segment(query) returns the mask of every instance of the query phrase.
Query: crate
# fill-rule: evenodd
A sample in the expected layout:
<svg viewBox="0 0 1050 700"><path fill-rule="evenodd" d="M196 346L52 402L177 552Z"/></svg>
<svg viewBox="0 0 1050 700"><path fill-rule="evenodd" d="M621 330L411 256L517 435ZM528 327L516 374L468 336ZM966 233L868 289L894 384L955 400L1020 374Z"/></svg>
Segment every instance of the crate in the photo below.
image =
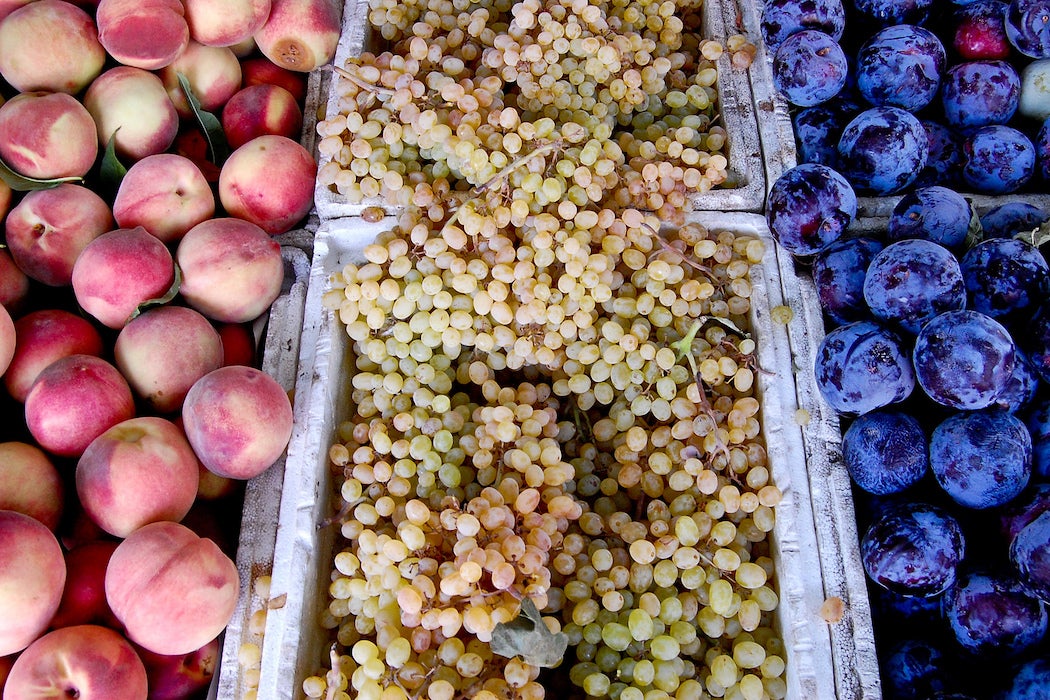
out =
<svg viewBox="0 0 1050 700"><path fill-rule="evenodd" d="M720 105L719 123L726 128L727 136L727 154L730 172L740 179L736 187L717 188L705 193L695 193L690 200L693 210L760 212L763 208L767 186L762 158L757 119L747 72L732 68L728 51L718 61L719 73L717 83ZM343 31L334 62L335 66L343 66L347 60L373 48L373 37L368 24L368 0L346 0L343 18ZM358 216L365 208L379 206L389 215L399 209L379 198L353 203L327 187L319 185L315 191L315 208L322 220ZM725 42L726 38L736 32L736 10L732 3L708 2L704 4L704 36ZM331 94L326 103L326 113L338 112L338 98ZM320 168L331 160L327 156L319 159Z"/></svg>
<svg viewBox="0 0 1050 700"><path fill-rule="evenodd" d="M848 477L840 460L819 450L833 447L831 417L822 413L804 369L816 347L818 326L813 326L815 297L774 246L761 215L708 212L690 216L710 228L759 234L767 244L766 261L752 270L752 322L761 372L757 372L764 428L773 480L785 494L777 512L773 551L780 602L776 620L786 648L789 697L793 700L829 699L858 700L880 697L867 596L860 564ZM263 647L259 698L270 700L302 698L302 682L328 658L328 635L318 624L327 596L335 533L319 526L330 514L328 449L348 405L350 368L347 335L332 312L321 308L329 277L349 262L362 260L361 249L394 220L389 218L371 225L355 218L323 222L316 234L296 383L295 423L282 484L273 557L271 594L282 602L268 611ZM844 617L830 624L821 617L820 609L830 596L845 602ZM786 325L774 321L773 309L786 305L794 310L794 319ZM813 418L804 427L798 420L802 408Z"/></svg>

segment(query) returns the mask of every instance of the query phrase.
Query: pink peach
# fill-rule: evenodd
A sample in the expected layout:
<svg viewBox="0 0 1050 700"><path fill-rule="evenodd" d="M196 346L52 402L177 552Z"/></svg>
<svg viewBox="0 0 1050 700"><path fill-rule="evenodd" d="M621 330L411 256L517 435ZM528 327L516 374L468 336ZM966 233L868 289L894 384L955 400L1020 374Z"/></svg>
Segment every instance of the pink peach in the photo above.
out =
<svg viewBox="0 0 1050 700"><path fill-rule="evenodd" d="M0 22L9 14L17 9L38 0L0 0Z"/></svg>
<svg viewBox="0 0 1050 700"><path fill-rule="evenodd" d="M37 640L16 659L4 691L4 700L53 700L57 698L75 698L79 700L146 700L148 691L146 671L142 662L129 642L116 631L97 625L79 625L53 630Z"/></svg>
<svg viewBox="0 0 1050 700"><path fill-rule="evenodd" d="M25 416L28 429L38 444L50 453L66 457L78 457L95 438L114 425L133 416L135 411L133 396L126 381L115 367L104 360L94 356L78 354L57 360L42 371L30 389L25 402Z"/></svg>
<svg viewBox="0 0 1050 700"><path fill-rule="evenodd" d="M24 92L36 90L77 94L101 72L106 57L105 51L99 41L95 23L87 12L63 0L38 0L10 13L0 24L0 45L6 48L0 55L0 75L17 90ZM41 41L40 37L47 37L49 41Z"/></svg>
<svg viewBox="0 0 1050 700"><path fill-rule="evenodd" d="M228 214L255 223L272 235L286 232L307 215L313 204L314 185L317 169L313 156L298 142L284 136L264 135L251 140L235 150L223 165L219 177L219 199ZM279 179L267 174L279 170L282 175Z"/></svg>
<svg viewBox="0 0 1050 700"><path fill-rule="evenodd" d="M177 523L164 521L145 525L129 535L117 548L110 561L105 580L107 601L133 642L155 653L167 655L186 654L200 648L219 635L231 619L239 595L239 579L236 564L212 541L198 536L186 527Z"/></svg>
<svg viewBox="0 0 1050 700"><path fill-rule="evenodd" d="M183 0L192 39L204 45L219 46L233 46L251 38L262 27L269 15L271 7L271 0Z"/></svg>
<svg viewBox="0 0 1050 700"><path fill-rule="evenodd" d="M261 52L274 63L287 69L302 72L309 72L330 62L334 56L341 32L341 4L328 0L273 0L271 13L263 27L254 35Z"/></svg>
<svg viewBox="0 0 1050 700"><path fill-rule="evenodd" d="M103 342L100 334L92 324L80 316L63 309L43 309L29 313L15 320L15 330L17 339L14 357L3 379L8 393L18 401L24 402L30 388L41 371L58 359L75 354L102 356Z"/></svg>
<svg viewBox="0 0 1050 700"><path fill-rule="evenodd" d="M194 697L209 686L217 668L221 653L221 647L218 639L214 639L200 648L189 653L172 656L157 654L143 648L136 649L146 668L150 691L149 700L183 700Z"/></svg>
<svg viewBox="0 0 1050 700"><path fill-rule="evenodd" d="M66 569L61 547L51 530L34 518L16 511L0 511L0 617L4 622L0 627L0 656L20 652L43 634L58 607L66 577ZM9 677L4 697L11 692L12 682Z"/></svg>
<svg viewBox="0 0 1050 700"><path fill-rule="evenodd" d="M0 375L6 372L14 355L16 342L16 333L14 323L10 314L4 306L0 305Z"/></svg>
<svg viewBox="0 0 1050 700"><path fill-rule="evenodd" d="M182 430L168 420L153 416L141 416L118 423L94 439L79 458L76 469L76 491L86 512L103 530L117 537L126 537L143 525L164 520L179 521L185 516L194 502L198 486L198 461Z"/></svg>
<svg viewBox="0 0 1050 700"><path fill-rule="evenodd" d="M292 407L286 391L272 377L254 367L228 366L211 372L196 383L186 397L182 416L186 435L203 465L218 475L239 479L249 479L263 472L279 459L290 439L293 423Z"/></svg>
<svg viewBox="0 0 1050 700"><path fill-rule="evenodd" d="M306 76L302 73L282 68L263 56L249 57L242 61L242 87L264 84L270 84L282 87L290 92L298 103L302 104L305 98L307 86Z"/></svg>
<svg viewBox="0 0 1050 700"><path fill-rule="evenodd" d="M16 314L23 308L26 303L30 289L30 279L15 263L9 249L0 247L0 303Z"/></svg>
<svg viewBox="0 0 1050 700"><path fill-rule="evenodd" d="M184 51L189 41L189 29L180 0L100 0L96 14L100 42L110 55L121 64L149 70L157 70L170 64Z"/></svg>
<svg viewBox="0 0 1050 700"><path fill-rule="evenodd" d="M132 165L121 181L113 205L113 215L118 225L124 228L143 227L157 238L167 243L177 241L192 227L212 217L215 212L215 198L209 183L195 163L186 157L172 153L162 153L145 157Z"/></svg>
<svg viewBox="0 0 1050 700"><path fill-rule="evenodd" d="M75 98L65 93L21 92L0 106L0 157L13 171L31 178L48 179L70 177L83 177L93 166L98 153L97 135L94 122L86 108Z"/></svg>
<svg viewBox="0 0 1050 700"><path fill-rule="evenodd" d="M31 278L50 286L64 286L70 284L75 261L87 244L113 227L113 218L109 205L97 194L87 187L66 183L53 188L29 192L10 212L5 223L7 244L16 265Z"/></svg>
<svg viewBox="0 0 1050 700"><path fill-rule="evenodd" d="M256 354L256 343L254 334L250 325L246 323L224 323L219 325L218 330L223 346L223 366L238 365L255 366Z"/></svg>
<svg viewBox="0 0 1050 700"><path fill-rule="evenodd" d="M83 102L96 123L99 143L104 147L114 138L117 155L136 162L150 155L162 153L170 147L179 129L179 117L160 79L150 71L129 66L117 66L103 73L92 82L83 97Z"/></svg>
<svg viewBox="0 0 1050 700"><path fill-rule="evenodd" d="M32 444L16 441L0 442L0 510L9 510L29 515L53 531L57 529L63 513L64 501L64 481L51 460L42 450Z"/></svg>
<svg viewBox="0 0 1050 700"><path fill-rule="evenodd" d="M105 597L105 573L110 559L117 546L116 540L99 540L81 542L65 553L67 577L60 605L49 626L54 629L85 624L96 624L120 630L120 625L110 609Z"/></svg>
<svg viewBox="0 0 1050 700"><path fill-rule="evenodd" d="M185 76L194 95L206 111L217 112L239 88L241 81L241 70L238 58L229 47L206 46L192 40L185 50L172 63L161 70L159 74L171 100L179 114L184 118L192 118L190 107L177 77L180 73Z"/></svg>
<svg viewBox="0 0 1050 700"><path fill-rule="evenodd" d="M83 309L108 328L121 329L142 303L163 296L174 283L174 269L171 253L164 244L142 227L110 231L90 242L85 248L74 265L71 282L77 301Z"/></svg>
<svg viewBox="0 0 1050 700"><path fill-rule="evenodd" d="M279 295L284 276L284 266L279 244L257 225L238 219L223 217L202 222L189 231L179 242L175 257L183 275L180 293L187 304L213 321L224 322L243 322L252 320L262 315Z"/></svg>
<svg viewBox="0 0 1050 700"><path fill-rule="evenodd" d="M298 138L302 125L302 110L292 94L282 87L274 85L257 85L241 89L232 96L223 109L222 116L222 125L230 147L237 148L258 136L270 134L284 136L290 138Z"/></svg>

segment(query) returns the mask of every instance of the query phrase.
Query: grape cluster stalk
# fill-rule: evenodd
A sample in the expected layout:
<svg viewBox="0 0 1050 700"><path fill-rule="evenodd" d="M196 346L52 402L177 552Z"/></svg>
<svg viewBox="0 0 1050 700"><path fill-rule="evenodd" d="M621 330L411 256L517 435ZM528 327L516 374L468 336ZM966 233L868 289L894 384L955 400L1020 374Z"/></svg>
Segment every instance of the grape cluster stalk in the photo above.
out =
<svg viewBox="0 0 1050 700"><path fill-rule="evenodd" d="M688 193L727 183L724 133L717 125L716 58L726 49L744 66L754 49L740 36L724 45L700 37L701 9L695 2L652 2L371 0L369 20L391 51L363 55L337 70L342 109L319 123L320 145L332 158L321 177L349 198L381 197L400 207L395 222L331 279L323 301L349 335L351 415L338 427L329 451L337 508L325 526L340 529L322 625L331 635L329 654L302 686L306 697L330 700L539 700L546 697L646 700L721 698L759 700L786 696L784 648L772 621L778 601L769 539L781 493L771 479L756 392L759 367L749 329L752 267L763 260L762 238L687 221ZM545 636L529 629L538 649L505 656L496 636L520 619L526 597L542 612ZM568 652L551 665L541 645L550 638L568 642ZM379 219L383 212L366 209L363 219Z"/></svg>

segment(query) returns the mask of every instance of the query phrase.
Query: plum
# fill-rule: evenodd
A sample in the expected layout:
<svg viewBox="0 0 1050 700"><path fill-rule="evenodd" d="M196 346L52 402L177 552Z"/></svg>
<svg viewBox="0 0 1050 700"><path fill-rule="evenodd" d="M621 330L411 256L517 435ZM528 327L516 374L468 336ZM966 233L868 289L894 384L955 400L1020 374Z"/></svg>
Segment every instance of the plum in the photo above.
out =
<svg viewBox="0 0 1050 700"><path fill-rule="evenodd" d="M1006 573L991 573L983 571L963 572L944 599L944 613L959 644L967 651L995 658L1014 656L1040 642L1045 635L1047 627L1047 612L1040 600L1027 593L1015 577Z"/></svg>
<svg viewBox="0 0 1050 700"><path fill-rule="evenodd" d="M885 495L899 492L919 482L925 474L929 465L926 436L917 419L903 411L879 410L867 413L855 419L843 435L842 449L844 462L854 482L866 492L878 495Z"/></svg>
<svg viewBox="0 0 1050 700"><path fill-rule="evenodd" d="M945 122L950 127L967 132L982 126L1007 123L1017 111L1021 92L1021 82L1019 74L1011 64L1002 60L980 60L959 63L948 69L944 75L941 99Z"/></svg>
<svg viewBox="0 0 1050 700"><path fill-rule="evenodd" d="M936 96L947 59L944 47L935 34L924 28L912 25L902 24L886 27L869 38L861 47L857 56L857 89L871 104L891 106L914 112L924 108Z"/></svg>
<svg viewBox="0 0 1050 700"><path fill-rule="evenodd" d="M843 172L857 190L881 196L897 193L912 184L926 165L929 153L929 137L922 123L911 113L895 107L883 106L864 110L844 127L838 146Z"/></svg>
<svg viewBox="0 0 1050 700"><path fill-rule="evenodd" d="M922 123L927 132L928 140L928 155L926 164L913 183L916 188L936 185L955 187L961 180L959 173L962 162L962 138L955 132L942 124L924 119Z"/></svg>
<svg viewBox="0 0 1050 700"><path fill-rule="evenodd" d="M801 256L816 254L839 238L856 216L857 202L855 193L851 185L839 172L821 164L804 163L786 171L773 183L768 196L766 214L767 223L775 240L790 253Z"/></svg>
<svg viewBox="0 0 1050 700"><path fill-rule="evenodd" d="M1050 483L1042 482L1035 482L998 512L1000 532L1007 542L1011 542L1022 529L1042 514L1050 511ZM1034 445L1038 438L1034 433L1032 437Z"/></svg>
<svg viewBox="0 0 1050 700"><path fill-rule="evenodd" d="M1004 27L1008 39L1015 49L1026 56L1034 58L1050 58L1050 0L1011 0L1005 14Z"/></svg>
<svg viewBox="0 0 1050 700"><path fill-rule="evenodd" d="M949 687L952 676L952 656L942 646L928 639L916 638L907 638L894 644L886 653L883 674L892 697L902 700L928 700L931 693L944 690Z"/></svg>
<svg viewBox="0 0 1050 700"><path fill-rule="evenodd" d="M947 311L965 308L966 297L964 280L958 260L947 248L931 241L917 238L895 241L888 245L874 257L868 269L863 286L864 297L875 318L915 335L932 317Z"/></svg>
<svg viewBox="0 0 1050 700"><path fill-rule="evenodd" d="M764 3L760 20L760 30L766 46L771 53L790 35L806 29L814 29L822 31L838 41L844 33L846 17L845 8L841 0L780 0L782 1Z"/></svg>
<svg viewBox="0 0 1050 700"><path fill-rule="evenodd" d="M1050 215L1039 207L1028 202L1016 201L999 204L986 211L980 218L984 238L1008 238L1022 232L1033 231L1046 221L1050 220Z"/></svg>
<svg viewBox="0 0 1050 700"><path fill-rule="evenodd" d="M773 84L789 103L802 107L817 105L836 96L846 84L848 65L846 57L840 45L832 37L818 30L807 29L788 36L778 47L773 57Z"/></svg>
<svg viewBox="0 0 1050 700"><path fill-rule="evenodd" d="M866 17L872 19L880 26L886 26L902 24L911 24L920 25L925 22L933 5L933 0L855 0L854 5L857 11Z"/></svg>
<svg viewBox="0 0 1050 700"><path fill-rule="evenodd" d="M917 382L928 396L942 405L961 410L975 410L993 405L1010 380L1016 358L1014 342L1006 328L989 316L970 310L955 310L941 313L926 323L916 338L912 356Z"/></svg>
<svg viewBox="0 0 1050 700"><path fill-rule="evenodd" d="M831 330L820 343L815 361L815 379L822 398L836 411L847 414L862 414L903 400L911 394L915 385L915 374L900 337L896 333L873 321L857 321Z"/></svg>
<svg viewBox="0 0 1050 700"><path fill-rule="evenodd" d="M977 244L965 253L960 262L969 302L968 307L992 317L1001 317L1031 307L1045 296L1050 267L1038 249L1029 242L1014 238L991 238Z"/></svg>
<svg viewBox="0 0 1050 700"><path fill-rule="evenodd" d="M963 532L957 520L943 508L920 501L903 501L888 507L874 519L862 536L860 546L862 565L869 578L878 585L903 595L928 597L938 595L952 586L956 579L958 567L964 556L965 544Z"/></svg>
<svg viewBox="0 0 1050 700"><path fill-rule="evenodd" d="M1031 179L1035 169L1036 151L1033 142L1021 131L1005 125L988 125L973 132L964 144L964 160L962 173L964 182L979 193L998 195L1016 191Z"/></svg>
<svg viewBox="0 0 1050 700"><path fill-rule="evenodd" d="M837 240L815 256L811 270L819 302L824 313L831 319L839 324L871 318L871 314L863 295L863 285L867 269L875 255L885 247L882 242L870 237L854 236Z"/></svg>
<svg viewBox="0 0 1050 700"><path fill-rule="evenodd" d="M1036 152L1036 158L1040 176L1045 180L1050 180L1050 116L1041 123L1037 132L1034 145Z"/></svg>
<svg viewBox="0 0 1050 700"><path fill-rule="evenodd" d="M799 161L803 163L819 163L833 168L837 167L838 161L837 143L845 126L860 110L853 102L836 97L820 104L800 109L791 116L793 124Z"/></svg>
<svg viewBox="0 0 1050 700"><path fill-rule="evenodd" d="M1004 22L1008 3L1002 0L977 0L955 9L952 18L953 30L952 45L956 52L965 60L994 59L1006 59L1010 56L1011 45L1007 37Z"/></svg>
<svg viewBox="0 0 1050 700"><path fill-rule="evenodd" d="M1041 386L1041 382L1025 353L1019 348L1015 348L1015 357L1014 368L1002 391L997 397L993 405L1011 413L1016 413L1033 402Z"/></svg>
<svg viewBox="0 0 1050 700"><path fill-rule="evenodd" d="M980 239L980 221L975 209L960 193L950 188L938 185L934 185L916 189L906 194L895 204L888 221L888 237L892 242L908 238L919 238L934 242L954 251L967 249Z"/></svg>
<svg viewBox="0 0 1050 700"><path fill-rule="evenodd" d="M1011 683L1001 696L1001 700L1045 700L1050 683L1050 660L1038 657L1026 661L1020 665L1014 673Z"/></svg>
<svg viewBox="0 0 1050 700"><path fill-rule="evenodd" d="M1004 505L1023 491L1031 476L1032 452L1031 436L1020 418L999 409L989 409L980 411L964 411L948 417L932 431L929 446L930 469L943 490L957 503L967 508L982 509Z"/></svg>
<svg viewBox="0 0 1050 700"><path fill-rule="evenodd" d="M1010 560L1016 569L1020 581L1028 592L1046 602L1050 602L1050 512L1043 512L1020 530L1010 544L1009 553Z"/></svg>
<svg viewBox="0 0 1050 700"><path fill-rule="evenodd" d="M1045 301L1040 301L1025 325L1015 331L1018 344L1027 354L1034 370L1043 382L1050 381L1050 309Z"/></svg>

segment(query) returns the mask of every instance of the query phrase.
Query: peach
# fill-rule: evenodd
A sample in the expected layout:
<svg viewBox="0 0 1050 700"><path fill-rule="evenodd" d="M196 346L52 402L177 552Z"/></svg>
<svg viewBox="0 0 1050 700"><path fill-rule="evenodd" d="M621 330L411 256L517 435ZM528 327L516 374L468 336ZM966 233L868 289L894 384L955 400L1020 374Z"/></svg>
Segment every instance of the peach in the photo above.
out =
<svg viewBox="0 0 1050 700"><path fill-rule="evenodd" d="M6 16L19 8L36 1L37 0L0 0L0 21L2 21Z"/></svg>
<svg viewBox="0 0 1050 700"><path fill-rule="evenodd" d="M74 263L89 242L113 228L113 218L109 205L97 194L87 187L66 183L53 188L28 192L8 215L5 226L7 244L16 265L30 278L50 286L70 285Z"/></svg>
<svg viewBox="0 0 1050 700"><path fill-rule="evenodd" d="M32 384L42 370L58 359L75 354L102 356L103 342L100 334L92 324L80 316L62 309L41 309L24 315L15 321L15 330L17 339L14 357L3 379L8 393L18 401L23 402Z"/></svg>
<svg viewBox="0 0 1050 700"><path fill-rule="evenodd" d="M180 0L101 0L98 4L96 15L100 43L118 63L147 70L157 70L170 64L183 52L189 41L189 29Z"/></svg>
<svg viewBox="0 0 1050 700"><path fill-rule="evenodd" d="M21 92L0 106L0 158L15 172L31 178L48 179L68 177L83 177L93 166L98 154L98 146L95 125L90 113L76 98L64 93Z"/></svg>
<svg viewBox="0 0 1050 700"><path fill-rule="evenodd" d="M217 637L200 648L189 653L172 656L157 654L140 647L137 651L146 668L150 691L149 700L183 700L194 697L209 686L217 668L221 653L221 647Z"/></svg>
<svg viewBox="0 0 1050 700"><path fill-rule="evenodd" d="M0 442L0 510L9 510L29 515L53 531L57 529L63 512L64 500L64 481L49 457L35 445L18 441Z"/></svg>
<svg viewBox="0 0 1050 700"><path fill-rule="evenodd" d="M203 222L190 230L179 242L175 257L183 275L180 293L187 304L213 321L238 323L252 320L263 314L280 294L284 276L284 266L279 244L257 225L239 219L221 217Z"/></svg>
<svg viewBox="0 0 1050 700"><path fill-rule="evenodd" d="M119 333L114 344L114 356L116 365L128 381L134 393L141 398L155 411L162 413L178 412L191 386L201 377L222 365L223 355L222 342L218 332L207 318L191 308L172 305L164 305L146 311L129 322ZM173 345L177 346L178 352L170 352Z"/></svg>
<svg viewBox="0 0 1050 700"><path fill-rule="evenodd" d="M10 314L4 306L0 305L0 375L6 372L14 355L16 342L16 333L14 323Z"/></svg>
<svg viewBox="0 0 1050 700"><path fill-rule="evenodd" d="M198 461L183 432L173 423L163 418L152 416L143 416L126 420L111 427L92 441L78 459L75 477L76 491L87 514L105 531L117 537L125 537L143 525L164 520L179 521L185 516L194 502L198 486Z"/></svg>
<svg viewBox="0 0 1050 700"><path fill-rule="evenodd" d="M76 698L80 700L146 700L148 691L145 667L128 641L115 630L96 625L79 625L53 630L37 640L16 659L4 691L4 698L23 700L52 700L56 698Z"/></svg>
<svg viewBox="0 0 1050 700"><path fill-rule="evenodd" d="M13 192L10 186L0 178L0 217L4 216L10 209L13 198ZM0 98L0 105L4 104L2 98Z"/></svg>
<svg viewBox="0 0 1050 700"><path fill-rule="evenodd" d="M100 236L87 245L75 262L71 282L77 301L84 310L108 328L121 329L142 303L163 296L174 284L174 269L172 255L163 242L153 236L143 227L113 230Z"/></svg>
<svg viewBox="0 0 1050 700"><path fill-rule="evenodd" d="M22 651L44 633L59 604L66 577L66 569L61 547L52 531L37 520L25 514L5 510L0 512L0 620L5 621L0 627L0 656ZM11 677L4 695L11 693ZM26 697L13 694L9 697Z"/></svg>
<svg viewBox="0 0 1050 700"><path fill-rule="evenodd" d="M208 144L200 130L195 127L187 127L181 129L174 142L172 152L185 157L195 164L210 184L218 182L219 167L210 160Z"/></svg>
<svg viewBox="0 0 1050 700"><path fill-rule="evenodd" d="M200 537L184 526L173 522L163 521L142 526L119 544L110 561L105 578L106 597L116 616L124 626L130 640L154 653L168 655L186 654L200 648L219 635L231 619L239 595L239 579L236 565L212 540Z"/></svg>
<svg viewBox="0 0 1050 700"><path fill-rule="evenodd" d="M253 35L237 43L230 45L229 47L238 58L240 61L256 53L257 51L257 47Z"/></svg>
<svg viewBox="0 0 1050 700"><path fill-rule="evenodd" d="M305 74L279 67L263 55L242 60L242 87L264 84L270 84L282 87L290 92L298 103L302 105L306 94L307 82Z"/></svg>
<svg viewBox="0 0 1050 700"><path fill-rule="evenodd" d="M262 27L269 15L271 7L271 0L183 0L192 39L205 45L226 47L236 45L250 38Z"/></svg>
<svg viewBox="0 0 1050 700"><path fill-rule="evenodd" d="M189 392L184 403L182 416L185 433L202 464L216 474L236 479L249 479L261 473L278 460L289 442L293 425L292 407L287 394L277 381L259 369L241 366L228 366L211 372L196 383Z"/></svg>
<svg viewBox="0 0 1050 700"><path fill-rule="evenodd" d="M241 70L238 58L229 47L207 46L192 40L183 53L158 73L179 115L185 119L193 118L192 111L177 77L180 73L185 76L194 95L199 101L202 109L211 112L218 111L239 88L241 81Z"/></svg>
<svg viewBox="0 0 1050 700"><path fill-rule="evenodd" d="M235 150L222 166L219 178L219 199L228 214L255 223L272 235L287 232L309 212L313 204L314 183L317 169L313 156L298 142L284 136L264 135L251 140ZM281 178L275 178L267 173L281 172Z"/></svg>
<svg viewBox="0 0 1050 700"><path fill-rule="evenodd" d="M197 499L207 501L220 500L230 496L239 489L240 481L217 475L201 465L199 476Z"/></svg>
<svg viewBox="0 0 1050 700"><path fill-rule="evenodd" d="M111 611L105 597L104 580L109 561L118 544L116 541L99 539L78 544L65 553L67 574L66 583L59 607L49 626L53 629L85 624L96 624L120 630L120 624Z"/></svg>
<svg viewBox="0 0 1050 700"><path fill-rule="evenodd" d="M223 366L238 365L255 366L256 354L256 343L254 334L250 325L246 323L224 323L219 325L218 330L223 346Z"/></svg>
<svg viewBox="0 0 1050 700"><path fill-rule="evenodd" d="M15 263L9 249L5 247L0 249L0 304L16 314L25 306L30 290L30 279Z"/></svg>
<svg viewBox="0 0 1050 700"><path fill-rule="evenodd" d="M166 151L171 145L179 129L179 117L160 79L153 72L129 66L117 66L101 74L90 85L84 95L83 102L96 123L99 143L104 147L114 138L117 155L134 161Z"/></svg>
<svg viewBox="0 0 1050 700"><path fill-rule="evenodd" d="M42 371L30 389L25 402L25 419L31 435L42 448L53 454L65 457L78 457L96 437L118 423L134 416L135 408L132 393L126 381L115 367L101 358L88 355L76 354L57 360Z"/></svg>
<svg viewBox="0 0 1050 700"><path fill-rule="evenodd" d="M0 76L21 92L36 91L78 93L101 72L106 57L93 20L84 10L61 0L38 0L10 13L0 25L0 43L6 50L0 53ZM40 41L40 37L47 37L49 41Z"/></svg>
<svg viewBox="0 0 1050 700"><path fill-rule="evenodd" d="M265 25L254 35L260 51L275 64L292 71L309 72L330 62L334 56L341 31L340 17L342 5L330 0L273 0L270 14Z"/></svg>
<svg viewBox="0 0 1050 700"><path fill-rule="evenodd" d="M257 85L241 89L232 96L223 109L222 116L222 126L231 148L237 148L258 136L271 134L294 138L298 137L302 126L302 110L292 94L282 87L274 85Z"/></svg>
<svg viewBox="0 0 1050 700"><path fill-rule="evenodd" d="M166 243L177 241L193 226L212 217L215 211L215 198L208 181L194 162L183 156L172 153L160 153L145 157L132 165L122 179L113 203L113 215L118 225L124 228L142 226L153 235Z"/></svg>
<svg viewBox="0 0 1050 700"><path fill-rule="evenodd" d="M17 655L0 656L0 696L2 696L3 690L15 659Z"/></svg>

